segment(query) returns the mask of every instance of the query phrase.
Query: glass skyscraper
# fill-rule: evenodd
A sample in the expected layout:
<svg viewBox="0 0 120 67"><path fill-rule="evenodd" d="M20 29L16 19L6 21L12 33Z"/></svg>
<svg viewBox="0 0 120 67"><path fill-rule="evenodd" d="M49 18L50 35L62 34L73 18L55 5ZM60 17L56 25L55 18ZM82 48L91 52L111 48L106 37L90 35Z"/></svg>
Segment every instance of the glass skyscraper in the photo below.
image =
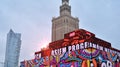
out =
<svg viewBox="0 0 120 67"><path fill-rule="evenodd" d="M18 67L19 59L20 50L21 44L21 34L19 33L14 33L11 29L7 35L7 39L6 48L5 60L5 64L4 67Z"/></svg>

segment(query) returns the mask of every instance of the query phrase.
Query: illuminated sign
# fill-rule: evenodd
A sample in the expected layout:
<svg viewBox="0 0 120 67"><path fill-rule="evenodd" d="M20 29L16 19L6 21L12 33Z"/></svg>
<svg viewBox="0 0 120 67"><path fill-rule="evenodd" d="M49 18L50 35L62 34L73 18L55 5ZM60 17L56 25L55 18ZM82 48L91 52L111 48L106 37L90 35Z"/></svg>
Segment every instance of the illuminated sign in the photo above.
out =
<svg viewBox="0 0 120 67"><path fill-rule="evenodd" d="M71 37L75 36L75 32L73 32L69 34L69 37Z"/></svg>
<svg viewBox="0 0 120 67"><path fill-rule="evenodd" d="M52 56L64 53L68 51L70 53L72 51L84 49L90 48L94 48L95 49L104 51L116 54L120 56L120 52L118 52L114 50L108 48L102 47L104 46L100 46L97 44L90 43L88 42L84 42L84 43L73 45L61 48L53 50L52 51L51 55L54 55Z"/></svg>

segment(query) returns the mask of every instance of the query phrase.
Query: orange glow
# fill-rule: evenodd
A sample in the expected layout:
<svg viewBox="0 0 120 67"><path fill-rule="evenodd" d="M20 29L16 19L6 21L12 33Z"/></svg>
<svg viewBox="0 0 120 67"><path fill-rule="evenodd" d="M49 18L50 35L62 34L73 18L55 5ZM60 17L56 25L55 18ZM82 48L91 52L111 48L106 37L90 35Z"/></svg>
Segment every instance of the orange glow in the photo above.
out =
<svg viewBox="0 0 120 67"><path fill-rule="evenodd" d="M38 47L38 51L39 50L43 48L47 48L48 44L49 46L50 40L46 38L43 38L39 43L37 49Z"/></svg>

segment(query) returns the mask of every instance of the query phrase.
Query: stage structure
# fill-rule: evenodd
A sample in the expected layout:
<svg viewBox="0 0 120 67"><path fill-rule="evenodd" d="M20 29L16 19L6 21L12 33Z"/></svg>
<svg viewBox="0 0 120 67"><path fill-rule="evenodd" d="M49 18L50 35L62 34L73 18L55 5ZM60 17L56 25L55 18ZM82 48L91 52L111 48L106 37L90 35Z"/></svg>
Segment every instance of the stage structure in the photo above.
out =
<svg viewBox="0 0 120 67"><path fill-rule="evenodd" d="M35 52L35 58L31 60L26 60L21 62L21 66L19 67L120 67L120 50L113 48L110 43L96 37L95 38L95 34L92 33L83 29L78 29L80 30L76 30L71 32L64 35L64 39L63 39L49 43L49 46L41 50L42 51Z"/></svg>

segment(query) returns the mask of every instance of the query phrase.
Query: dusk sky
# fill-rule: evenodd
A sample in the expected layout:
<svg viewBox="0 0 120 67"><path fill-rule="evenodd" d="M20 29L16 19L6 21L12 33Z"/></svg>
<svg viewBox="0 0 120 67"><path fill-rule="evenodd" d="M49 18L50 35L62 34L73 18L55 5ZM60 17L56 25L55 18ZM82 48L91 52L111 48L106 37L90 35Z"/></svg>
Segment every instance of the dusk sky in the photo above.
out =
<svg viewBox="0 0 120 67"><path fill-rule="evenodd" d="M61 4L61 0L0 0L0 62L4 62L5 55L6 43L7 34L11 28L13 31L17 33L21 33L22 37L21 51L20 56L20 61L33 59L34 57L34 52L41 50L39 49L46 46L51 40L51 27L52 23L51 21L52 17L56 17L59 16L59 7ZM79 27L87 30L95 34L97 35L95 36L106 41L110 42L114 48L116 48L120 50L120 0L70 0L70 4L72 8L72 16L77 17L78 17L80 21L79 23Z"/></svg>

